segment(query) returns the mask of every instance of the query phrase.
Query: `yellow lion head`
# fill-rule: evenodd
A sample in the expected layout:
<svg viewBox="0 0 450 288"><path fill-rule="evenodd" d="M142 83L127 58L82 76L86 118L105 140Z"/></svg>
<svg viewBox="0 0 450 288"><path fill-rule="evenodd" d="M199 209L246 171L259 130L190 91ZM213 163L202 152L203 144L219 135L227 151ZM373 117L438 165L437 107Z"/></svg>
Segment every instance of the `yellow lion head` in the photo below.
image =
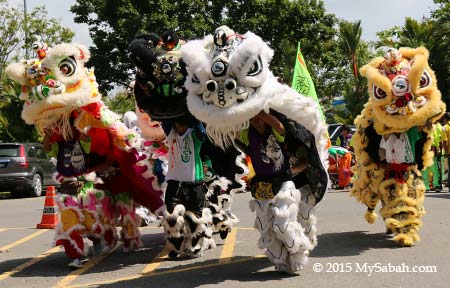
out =
<svg viewBox="0 0 450 288"><path fill-rule="evenodd" d="M382 134L397 132L403 132L414 126L420 126L425 125L427 121L431 120L433 122L441 116L445 111L445 105L441 100L441 94L437 87L437 82L434 72L430 67L428 63L429 52L425 47L414 48L388 49L384 57L380 57L375 59L360 69L361 74L368 79L369 92L371 97L366 105L366 111L372 118L377 133Z"/></svg>

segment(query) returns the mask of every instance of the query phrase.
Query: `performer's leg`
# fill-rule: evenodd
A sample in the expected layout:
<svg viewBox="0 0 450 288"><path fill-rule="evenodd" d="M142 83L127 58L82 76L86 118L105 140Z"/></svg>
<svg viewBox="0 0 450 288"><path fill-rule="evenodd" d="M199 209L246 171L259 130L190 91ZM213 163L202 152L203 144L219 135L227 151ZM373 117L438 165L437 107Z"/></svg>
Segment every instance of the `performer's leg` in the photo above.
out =
<svg viewBox="0 0 450 288"><path fill-rule="evenodd" d="M301 188L301 201L299 207L298 220L304 229L306 235L310 241L313 248L317 245L317 229L316 224L317 222L315 214L314 206L316 202L316 199L313 194L309 186L307 184Z"/></svg>
<svg viewBox="0 0 450 288"><path fill-rule="evenodd" d="M430 190L430 187L429 174L431 170L431 167L427 167L424 171L423 169L422 176L425 187L425 190L428 191Z"/></svg>
<svg viewBox="0 0 450 288"><path fill-rule="evenodd" d="M435 156L433 159L433 165L431 166L431 170L433 174L433 183L434 191L436 192L440 192L441 188L440 181L439 166L438 157Z"/></svg>
<svg viewBox="0 0 450 288"><path fill-rule="evenodd" d="M104 253L108 252L116 246L118 239L116 226L118 225L118 221L119 215L118 211L116 211L114 201L112 197L108 192L102 200L102 216L103 232L101 246L102 244L102 252Z"/></svg>
<svg viewBox="0 0 450 288"><path fill-rule="evenodd" d="M447 158L447 187L449 187L450 189L450 153L449 156Z"/></svg>
<svg viewBox="0 0 450 288"><path fill-rule="evenodd" d="M57 203L59 208L59 223L55 229L55 246L63 245L67 257L73 260L69 265L69 267L80 268L81 264L80 258L85 255L85 248L82 236L85 230L85 226L82 224L84 220L84 214L78 205L78 201L76 197L65 194L61 194L57 199Z"/></svg>
<svg viewBox="0 0 450 288"><path fill-rule="evenodd" d="M225 239L230 231L233 225L239 221L235 215L231 213L230 209L231 203L231 195L226 193L222 194L222 191L226 191L228 188L228 184L232 183L226 179L222 177L217 179L208 185L207 199L209 203L208 207L212 213L212 220L213 224L211 227L214 233L219 233L221 238Z"/></svg>
<svg viewBox="0 0 450 288"><path fill-rule="evenodd" d="M115 205L120 214L122 227L121 232L121 238L124 244L124 251L129 252L134 251L142 247L141 236L139 229L141 223L141 219L135 212L135 206L134 201L128 193L123 193L118 195L114 195L115 201L116 199Z"/></svg>
<svg viewBox="0 0 450 288"><path fill-rule="evenodd" d="M206 184L198 184L200 185L186 186L182 187L183 199L185 201L187 210L185 215L186 247L189 256L194 257L200 257L203 255L203 251L212 248L216 247L214 239L212 237L212 214L210 209L206 207L206 201L205 197L207 190Z"/></svg>
<svg viewBox="0 0 450 288"><path fill-rule="evenodd" d="M163 218L160 225L162 226L166 235L166 244L169 250L169 257L173 258L184 254L184 250L185 233L184 228L185 222L184 218L185 212L185 207L180 203L180 199L178 198L179 182L177 181L169 180L168 183L165 195L165 205L166 209L163 212Z"/></svg>
<svg viewBox="0 0 450 288"><path fill-rule="evenodd" d="M393 232L394 235L393 240L404 246L411 246L420 239L418 232L422 224L421 217L426 213L423 206L425 191L425 187L422 181L416 172L412 168L408 168L408 180L404 183L399 183L394 179L390 179L383 181L380 188L385 205L380 211L385 221L387 229Z"/></svg>
<svg viewBox="0 0 450 288"><path fill-rule="evenodd" d="M272 209L274 218L272 225L276 238L283 243L282 248L287 250L287 258L282 260L285 267L281 266L282 270L289 273L294 273L302 269L305 264L306 264L309 253L314 247L311 240L305 235L305 231L304 229L297 219L299 212L299 208L301 200L300 191L296 189L294 184L291 180L283 183L280 190L273 200L273 205ZM304 222L315 229L315 218L310 215L309 220ZM311 227L310 234L315 236L315 231L313 234Z"/></svg>
<svg viewBox="0 0 450 288"><path fill-rule="evenodd" d="M277 269L289 273L294 273L300 270L306 263L309 252L314 247L305 234L303 228L297 219L299 211L300 199L300 192L295 187L294 182L288 181L283 183L280 190L274 198L270 200L251 200L250 205L251 210L256 212L255 227L260 233L260 238L258 242L259 248L266 249L266 254L270 261L274 263Z"/></svg>
<svg viewBox="0 0 450 288"><path fill-rule="evenodd" d="M101 190L95 188L93 181L86 181L83 186L78 196L80 200L80 204L83 208L82 212L84 216L84 220L83 223L86 228L86 235L93 243L93 255L96 256L102 253L104 249L103 243L105 244L104 238L105 230L105 218L103 206L105 197L105 192Z"/></svg>

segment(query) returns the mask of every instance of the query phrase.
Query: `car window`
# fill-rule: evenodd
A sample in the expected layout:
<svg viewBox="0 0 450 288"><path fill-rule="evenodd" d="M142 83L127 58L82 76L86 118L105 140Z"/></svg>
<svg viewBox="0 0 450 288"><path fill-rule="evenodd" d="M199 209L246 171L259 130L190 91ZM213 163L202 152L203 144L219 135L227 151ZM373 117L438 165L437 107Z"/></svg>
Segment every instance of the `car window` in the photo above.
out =
<svg viewBox="0 0 450 288"><path fill-rule="evenodd" d="M43 149L39 147L35 147L35 150L34 148L37 158L44 159L48 159L48 157L44 150Z"/></svg>
<svg viewBox="0 0 450 288"><path fill-rule="evenodd" d="M30 157L36 157L35 154L34 149L32 146L27 152L27 156Z"/></svg>
<svg viewBox="0 0 450 288"><path fill-rule="evenodd" d="M329 124L328 127L328 129L330 140L333 146L334 145L335 145L338 138L341 132L340 133L342 126L341 124ZM351 130L350 134L351 132L352 136L356 131L356 126L352 125L348 125Z"/></svg>
<svg viewBox="0 0 450 288"><path fill-rule="evenodd" d="M19 153L19 147L16 145L1 145L0 148L0 157L18 157Z"/></svg>

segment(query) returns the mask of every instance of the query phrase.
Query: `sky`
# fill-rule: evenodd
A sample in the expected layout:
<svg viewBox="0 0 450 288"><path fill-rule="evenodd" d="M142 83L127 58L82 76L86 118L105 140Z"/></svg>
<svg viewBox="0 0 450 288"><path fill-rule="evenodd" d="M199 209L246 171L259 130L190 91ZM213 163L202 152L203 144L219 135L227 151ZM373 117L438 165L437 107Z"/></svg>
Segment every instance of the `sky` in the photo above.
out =
<svg viewBox="0 0 450 288"><path fill-rule="evenodd" d="M361 24L363 31L362 38L367 41L377 41L376 32L388 29L396 25L403 26L405 17L410 17L420 21L424 16L428 17L435 6L432 0L324 0L325 8L327 12L349 21L361 20ZM75 32L74 41L87 46L93 45L89 35L88 26L85 24L77 24L73 22L74 15L70 11L70 7L77 1L73 0L26 0L28 12L35 6L45 5L49 15L49 17L59 19L63 25ZM23 5L23 0L7 0L12 6Z"/></svg>

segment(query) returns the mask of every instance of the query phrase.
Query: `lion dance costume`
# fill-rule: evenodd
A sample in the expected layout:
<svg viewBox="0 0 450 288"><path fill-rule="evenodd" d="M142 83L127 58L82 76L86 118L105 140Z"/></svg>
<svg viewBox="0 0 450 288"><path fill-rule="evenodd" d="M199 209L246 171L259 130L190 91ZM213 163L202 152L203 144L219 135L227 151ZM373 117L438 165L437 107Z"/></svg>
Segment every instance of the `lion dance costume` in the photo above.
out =
<svg viewBox="0 0 450 288"><path fill-rule="evenodd" d="M7 74L22 85L21 99L25 101L21 117L29 124L34 124L42 134L47 134L57 161L58 178L62 183L60 197L56 200L60 210L60 223L57 227L55 239L57 245L63 245L68 257L76 260L86 253L82 237L88 237L94 241L94 251L100 253L102 249L108 250L115 247L117 240L116 225L122 226L121 237L126 251L136 249L142 246L139 233L140 219L135 213L134 200L154 211L162 206L161 191L158 187L156 179L152 174L145 174L147 167L141 163L141 159L136 149L141 141L138 135L129 129L119 120L119 116L108 109L101 100L93 70L83 67L91 55L85 46L74 44L62 44L51 47L41 44L34 44L38 59L31 59L9 65L6 70ZM96 175L94 172L102 166L100 174ZM72 267L78 268L79 264Z"/></svg>
<svg viewBox="0 0 450 288"><path fill-rule="evenodd" d="M433 154L431 150L433 123L445 113L445 105L441 100L441 94L438 89L435 76L428 63L429 52L424 47L413 48L388 49L384 57L376 58L359 70L368 80L370 98L362 112L356 119L357 131L354 136L354 145L357 164L353 168L354 176L351 194L368 207L365 217L369 223L374 223L377 217L374 211L378 202L381 201L380 213L384 220L389 234L393 233L393 240L404 246L410 246L419 240L418 232L422 224L421 218L425 213L423 204L425 188L422 179L422 171L432 164Z"/></svg>
<svg viewBox="0 0 450 288"><path fill-rule="evenodd" d="M326 171L327 149L326 126L321 117L316 103L312 99L302 96L286 85L280 84L268 68L274 51L258 36L250 32L241 36L226 26L217 28L214 35L209 35L202 39L189 41L182 48L182 57L186 64L188 75L185 85L188 91L187 102L190 112L197 118L205 123L208 135L218 146L227 147L237 143L235 140L236 134L248 128L250 120L262 111L275 115L283 124L286 130L284 143L287 148L287 153L282 155L277 147L272 147L274 138L268 138L265 159L254 159L253 151L247 151L252 161L274 161L277 167L285 167L297 161L299 148L304 149L303 154L309 166L300 174L277 179L269 179L255 183L260 187L269 188L255 195L249 206L256 213L255 227L260 231L259 247L267 250L266 254L279 270L289 273L296 273L306 264L309 253L317 244L316 231L316 221L313 211L314 206L324 197L328 183L328 176Z"/></svg>
<svg viewBox="0 0 450 288"><path fill-rule="evenodd" d="M190 115L186 105L187 90L184 86L186 75L185 64L180 57L181 49L185 42L179 39L175 33L165 32L161 36L154 33L139 36L130 43L131 60L138 68L134 90L137 105L154 120L161 121L168 137L169 153L169 165L165 198L166 207L161 224L166 234L166 243L170 250L169 256L200 256L204 250L216 246L212 234L218 231L224 239L237 219L230 211L231 198L230 193L233 189L239 189L245 185L241 179L245 173L246 167L241 161L244 156L239 151L232 149L218 152L214 146L204 137L200 122ZM179 168L178 164L174 165L178 152L181 148L177 148L176 144L181 142L188 144L182 147L192 147L184 156L196 158L195 181L188 179L184 180L177 178L183 170L193 170L188 168ZM193 135L192 138L178 135L172 130L176 122L185 124L190 129L186 135ZM193 142L198 145L189 146ZM189 151L195 151L193 156ZM200 142L197 138L203 138ZM196 150L200 147L200 153Z"/></svg>

